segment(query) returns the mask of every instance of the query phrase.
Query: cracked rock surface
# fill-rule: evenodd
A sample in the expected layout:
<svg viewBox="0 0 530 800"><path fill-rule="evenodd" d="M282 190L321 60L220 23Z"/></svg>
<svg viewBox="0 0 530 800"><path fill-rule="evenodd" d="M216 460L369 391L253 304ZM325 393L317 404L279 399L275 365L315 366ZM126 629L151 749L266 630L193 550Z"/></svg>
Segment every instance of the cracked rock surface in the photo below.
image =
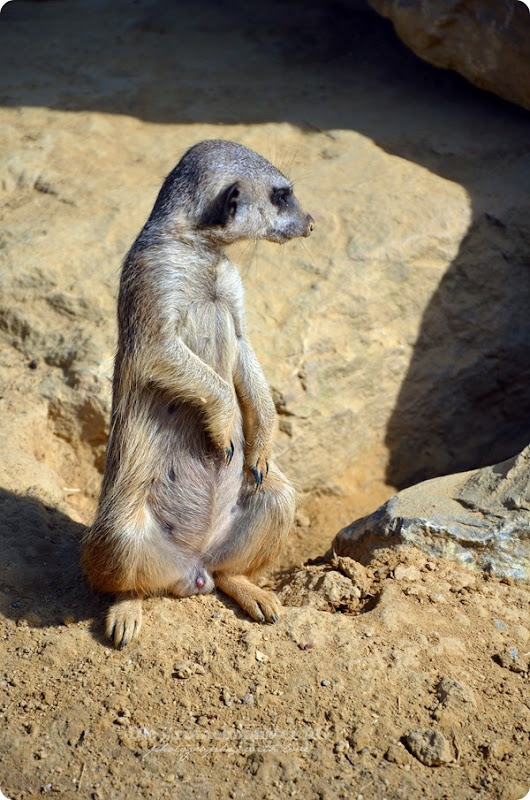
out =
<svg viewBox="0 0 530 800"><path fill-rule="evenodd" d="M372 514L353 523L340 531L334 540L333 547L337 554L359 558L385 539L407 544L414 544L427 554L457 561L467 568L496 574L530 583L530 446L516 457L497 465L465 473L446 476L421 483L398 493Z"/></svg>

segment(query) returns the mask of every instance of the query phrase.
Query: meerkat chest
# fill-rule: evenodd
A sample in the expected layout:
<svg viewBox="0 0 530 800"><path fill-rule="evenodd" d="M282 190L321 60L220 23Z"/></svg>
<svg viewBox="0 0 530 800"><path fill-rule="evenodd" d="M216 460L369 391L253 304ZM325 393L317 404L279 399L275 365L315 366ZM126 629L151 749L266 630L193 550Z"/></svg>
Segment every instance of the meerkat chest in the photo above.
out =
<svg viewBox="0 0 530 800"><path fill-rule="evenodd" d="M242 314L243 291L240 276L235 267L227 261L220 264L211 277L208 287L208 291L206 299L215 305L226 308L235 319Z"/></svg>
<svg viewBox="0 0 530 800"><path fill-rule="evenodd" d="M230 374L235 356L237 336L241 334L243 314L243 294L241 280L235 268L228 263L227 268L220 268L203 277L201 283L195 285L187 307L181 333L186 343L197 355L221 374Z"/></svg>

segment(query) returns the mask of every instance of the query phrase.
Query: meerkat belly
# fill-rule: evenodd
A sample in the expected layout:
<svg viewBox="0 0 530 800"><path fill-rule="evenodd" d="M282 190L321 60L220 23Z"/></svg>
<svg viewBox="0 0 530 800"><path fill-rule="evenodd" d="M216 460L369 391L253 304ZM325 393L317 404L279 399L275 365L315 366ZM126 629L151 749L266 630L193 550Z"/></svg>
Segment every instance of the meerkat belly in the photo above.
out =
<svg viewBox="0 0 530 800"><path fill-rule="evenodd" d="M204 414L199 403L174 401L168 404L159 403L154 413L158 421L158 442L156 449L158 456L157 476L152 485L149 502L164 531L175 541L201 551L212 536L217 536L229 524L231 510L235 505L240 492L244 445L241 413L238 408L232 435L235 450L232 462L227 466L224 454L213 445L206 430ZM225 380L231 384L236 350L236 337L232 315L224 303L220 300L192 304L188 312L185 325L181 330L181 336L188 347Z"/></svg>
<svg viewBox="0 0 530 800"><path fill-rule="evenodd" d="M213 530L222 527L239 495L243 465L243 444L241 436L236 436L234 459L230 465L226 465L224 455L213 446L204 427L204 419L200 410L191 404L182 402L159 408L157 414L159 420L158 435L153 443L156 458L148 500L149 505L162 530L171 538L180 543L200 551Z"/></svg>

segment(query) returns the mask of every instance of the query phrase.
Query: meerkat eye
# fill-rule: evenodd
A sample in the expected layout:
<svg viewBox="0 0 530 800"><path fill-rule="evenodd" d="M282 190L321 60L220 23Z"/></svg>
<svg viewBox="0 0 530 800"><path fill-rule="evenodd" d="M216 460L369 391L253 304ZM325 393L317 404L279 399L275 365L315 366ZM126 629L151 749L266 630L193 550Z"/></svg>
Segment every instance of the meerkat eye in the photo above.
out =
<svg viewBox="0 0 530 800"><path fill-rule="evenodd" d="M272 204L276 206L281 210L283 210L287 208L289 204L289 199L292 195L292 189L289 187L284 187L280 188L273 188L271 195L271 200Z"/></svg>

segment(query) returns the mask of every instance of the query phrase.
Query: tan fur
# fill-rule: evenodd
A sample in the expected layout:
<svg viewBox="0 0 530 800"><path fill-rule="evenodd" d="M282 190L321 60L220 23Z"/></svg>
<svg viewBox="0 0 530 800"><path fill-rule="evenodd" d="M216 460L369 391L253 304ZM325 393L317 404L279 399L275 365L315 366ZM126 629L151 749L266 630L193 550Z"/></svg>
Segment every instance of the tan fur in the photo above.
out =
<svg viewBox="0 0 530 800"><path fill-rule="evenodd" d="M256 620L274 622L280 606L273 593L260 589L250 581L276 557L291 525L294 512L294 490L271 459L275 410L266 380L244 330L243 291L239 272L223 253L223 245L244 238L265 238L279 242L311 233L313 222L301 209L286 178L261 156L236 143L215 140L203 142L190 149L165 181L151 214L123 264L118 305L119 338L113 385L113 404L106 467L97 515L82 543L82 566L92 585L116 596L107 616L106 631L116 646L124 646L138 635L142 620L141 597L159 592L180 597L211 590L215 584Z"/></svg>

